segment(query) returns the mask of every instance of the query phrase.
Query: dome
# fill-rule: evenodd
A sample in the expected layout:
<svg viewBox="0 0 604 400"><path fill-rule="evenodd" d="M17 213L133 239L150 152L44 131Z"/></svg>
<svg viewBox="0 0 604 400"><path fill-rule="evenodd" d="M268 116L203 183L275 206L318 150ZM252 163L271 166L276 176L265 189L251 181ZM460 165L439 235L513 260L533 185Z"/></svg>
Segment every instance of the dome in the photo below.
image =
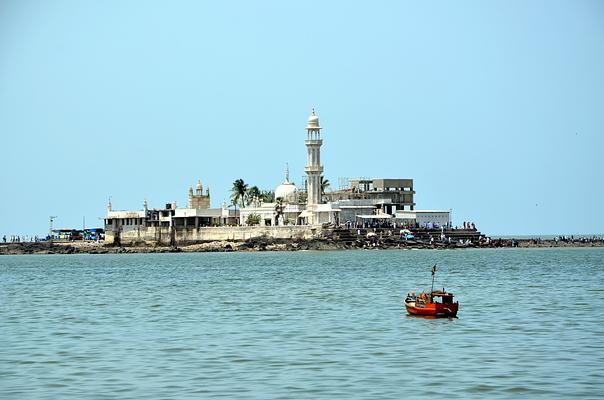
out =
<svg viewBox="0 0 604 400"><path fill-rule="evenodd" d="M287 163L286 165L284 182L275 189L275 199L282 198L284 202L296 203L298 199L297 196L298 189L294 184L289 182L289 168Z"/></svg>
<svg viewBox="0 0 604 400"><path fill-rule="evenodd" d="M314 110L314 107L308 120L307 127L307 129L312 128L320 128L319 121L319 119Z"/></svg>
<svg viewBox="0 0 604 400"><path fill-rule="evenodd" d="M298 190L295 185L287 181L284 182L275 189L275 199L282 198L284 202L297 202L297 194Z"/></svg>

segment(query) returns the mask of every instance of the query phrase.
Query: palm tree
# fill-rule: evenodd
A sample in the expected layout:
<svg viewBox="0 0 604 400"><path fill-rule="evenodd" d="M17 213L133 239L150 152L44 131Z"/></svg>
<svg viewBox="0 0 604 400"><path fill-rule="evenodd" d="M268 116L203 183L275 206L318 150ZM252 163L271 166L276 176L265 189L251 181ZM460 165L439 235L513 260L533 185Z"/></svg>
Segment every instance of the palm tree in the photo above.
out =
<svg viewBox="0 0 604 400"><path fill-rule="evenodd" d="M280 216L283 215L284 208L283 199L282 197L278 197L275 201L276 223L278 221Z"/></svg>
<svg viewBox="0 0 604 400"><path fill-rule="evenodd" d="M321 197L323 197L327 188L330 187L330 183L328 179L325 179L322 175L320 184L321 190Z"/></svg>
<svg viewBox="0 0 604 400"><path fill-rule="evenodd" d="M248 189L247 190L246 195L247 199L246 204L248 205L252 202L254 198L258 198L258 200L261 196L261 192L260 190L257 186L253 186Z"/></svg>
<svg viewBox="0 0 604 400"><path fill-rule="evenodd" d="M236 179L233 183L231 198L232 198L233 204L237 205L238 202L241 208L243 208L245 200L248 185L241 179Z"/></svg>
<svg viewBox="0 0 604 400"><path fill-rule="evenodd" d="M260 196L264 202L269 203L273 202L275 200L274 196L274 192L270 190L264 190L261 192L261 196Z"/></svg>

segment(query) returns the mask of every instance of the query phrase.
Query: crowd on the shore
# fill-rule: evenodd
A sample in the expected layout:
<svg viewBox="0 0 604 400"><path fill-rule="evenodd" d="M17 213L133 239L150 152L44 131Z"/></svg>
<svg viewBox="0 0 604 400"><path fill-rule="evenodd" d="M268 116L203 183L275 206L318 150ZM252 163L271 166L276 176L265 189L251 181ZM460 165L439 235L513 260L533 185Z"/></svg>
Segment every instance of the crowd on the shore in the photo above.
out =
<svg viewBox="0 0 604 400"><path fill-rule="evenodd" d="M440 229L442 230L446 229L448 230L453 229L458 230L462 229L467 230L476 230L476 226L474 222L463 222L463 226L454 226L451 224L441 225L431 222L421 224L417 223L413 224L398 222L395 220L367 220L347 221L338 225L340 228L353 229L400 229L427 230L436 230Z"/></svg>
<svg viewBox="0 0 604 400"><path fill-rule="evenodd" d="M38 242L46 239L42 239L37 235L3 235L2 240L3 243L33 243Z"/></svg>
<svg viewBox="0 0 604 400"><path fill-rule="evenodd" d="M604 242L604 236L595 236L595 235L588 237L579 237L575 238L574 235L570 235L572 236L559 236L554 239L555 242L574 243L591 243Z"/></svg>

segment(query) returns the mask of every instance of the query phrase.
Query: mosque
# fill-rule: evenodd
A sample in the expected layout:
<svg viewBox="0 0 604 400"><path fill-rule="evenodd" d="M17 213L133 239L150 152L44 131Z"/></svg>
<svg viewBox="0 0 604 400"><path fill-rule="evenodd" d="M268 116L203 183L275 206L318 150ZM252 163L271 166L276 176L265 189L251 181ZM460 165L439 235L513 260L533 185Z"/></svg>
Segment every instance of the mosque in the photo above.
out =
<svg viewBox="0 0 604 400"><path fill-rule="evenodd" d="M429 218L434 225L450 226L450 211L415 211L413 179L361 179L349 181L346 187L324 194L321 186L324 169L321 163L321 147L323 143L319 119L313 108L307 123L305 144L307 152L306 183L305 188L299 188L289 180L289 172L286 167L284 180L274 191L275 202L264 202L258 198L248 199L248 204L239 210L230 209L224 200L220 208L210 208L210 188L204 189L200 180L194 189L189 187L187 208L178 208L175 203L169 203L160 209L149 209L145 199L142 210L128 211L113 210L111 200L107 206L107 214L105 218L106 242L166 242L175 243L246 238L268 234L277 237L312 236L318 227L329 225L348 225L397 219L401 225L414 225Z"/></svg>
<svg viewBox="0 0 604 400"><path fill-rule="evenodd" d="M305 143L307 150L307 164L304 169L307 176L306 193L306 203L300 203L299 189L289 181L289 172L286 167L285 180L275 189L274 196L277 203L268 203L264 204L256 199L251 202L250 206L242 208L240 212L240 222L245 225L250 215L258 215L262 224L268 225L312 225L328 223L339 224L339 208L331 203L322 204L322 195L321 180L324 169L321 163L320 153L322 144L321 129L318 117L313 109L306 126L307 136Z"/></svg>

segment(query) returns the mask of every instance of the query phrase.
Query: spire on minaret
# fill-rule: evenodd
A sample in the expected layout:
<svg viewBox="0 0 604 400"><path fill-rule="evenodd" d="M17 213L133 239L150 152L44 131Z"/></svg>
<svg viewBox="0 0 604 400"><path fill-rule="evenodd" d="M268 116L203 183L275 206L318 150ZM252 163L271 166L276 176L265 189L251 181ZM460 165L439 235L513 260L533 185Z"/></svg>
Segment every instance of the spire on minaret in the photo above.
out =
<svg viewBox="0 0 604 400"><path fill-rule="evenodd" d="M112 207L111 198L110 196L107 204L107 209L108 211L112 211Z"/></svg>
<svg viewBox="0 0 604 400"><path fill-rule="evenodd" d="M285 179L284 184L289 184L289 172L288 163L286 163L285 175Z"/></svg>
<svg viewBox="0 0 604 400"><path fill-rule="evenodd" d="M202 194L202 187L201 180L198 180L198 182L196 186L196 193L194 193L198 196L201 196Z"/></svg>

